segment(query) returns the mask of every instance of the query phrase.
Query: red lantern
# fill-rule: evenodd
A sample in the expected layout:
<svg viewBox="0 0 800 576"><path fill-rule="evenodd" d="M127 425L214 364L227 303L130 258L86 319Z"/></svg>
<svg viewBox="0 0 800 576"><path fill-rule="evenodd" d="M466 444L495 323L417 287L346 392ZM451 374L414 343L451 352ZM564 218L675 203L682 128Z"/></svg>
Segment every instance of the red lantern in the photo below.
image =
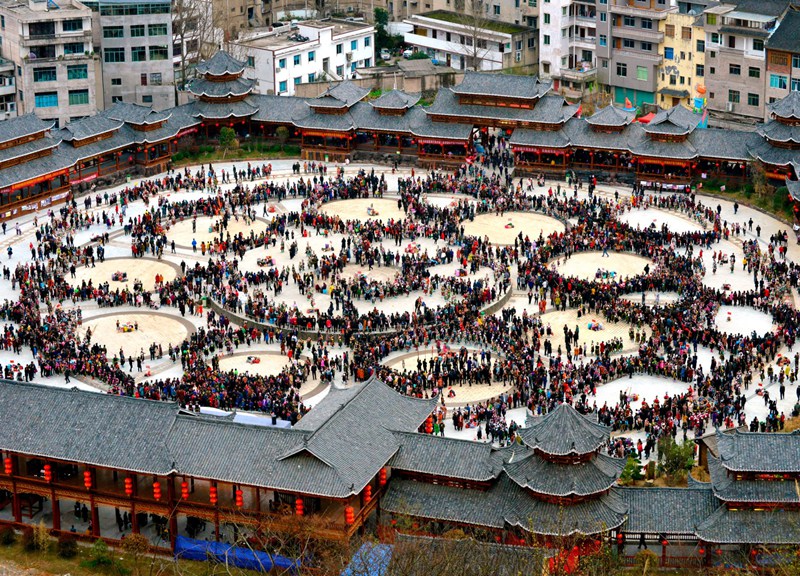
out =
<svg viewBox="0 0 800 576"><path fill-rule="evenodd" d="M44 467L44 478L46 482L50 483L52 480L52 468L50 464L45 464Z"/></svg>
<svg viewBox="0 0 800 576"><path fill-rule="evenodd" d="M162 495L161 490L160 484L158 481L154 481L153 484L153 496L155 500L160 500Z"/></svg>
<svg viewBox="0 0 800 576"><path fill-rule="evenodd" d="M381 486L385 486L387 482L387 473L386 468L382 468L379 472L378 479L380 487Z"/></svg>
<svg viewBox="0 0 800 576"><path fill-rule="evenodd" d="M717 550L715 551L718 556L721 556L722 554L722 550L721 548L717 548L719 549L715 549Z"/></svg>
<svg viewBox="0 0 800 576"><path fill-rule="evenodd" d="M354 525L355 519L354 510L352 506L346 506L345 509L345 518L346 524L350 525Z"/></svg>
<svg viewBox="0 0 800 576"><path fill-rule="evenodd" d="M209 500L212 505L216 505L218 501L218 496L217 487L215 486L211 486L209 490Z"/></svg>
<svg viewBox="0 0 800 576"><path fill-rule="evenodd" d="M4 459L4 471L6 475L11 475L13 472L13 463L12 458L8 457Z"/></svg>
<svg viewBox="0 0 800 576"><path fill-rule="evenodd" d="M87 490L92 488L92 475L90 470L85 470L83 474L84 476L84 484Z"/></svg>
<svg viewBox="0 0 800 576"><path fill-rule="evenodd" d="M622 533L621 532L617 534L616 539L617 540L617 544L623 544L624 540L624 537Z"/></svg>
<svg viewBox="0 0 800 576"><path fill-rule="evenodd" d="M181 484L181 498L184 500L188 500L189 496L189 486L188 482L184 481Z"/></svg>
<svg viewBox="0 0 800 576"><path fill-rule="evenodd" d="M365 503L369 503L371 501L372 495L372 487L371 485L367 485L364 490L364 499Z"/></svg>
<svg viewBox="0 0 800 576"><path fill-rule="evenodd" d="M433 416L429 415L427 419L426 418L425 430L427 434L431 434L433 431Z"/></svg>
<svg viewBox="0 0 800 576"><path fill-rule="evenodd" d="M243 499L243 493L241 489L237 489L235 492L235 500L236 506L241 508L244 504Z"/></svg>
<svg viewBox="0 0 800 576"><path fill-rule="evenodd" d="M666 538L663 538L661 541L661 545L665 547L668 545L668 542Z"/></svg>
<svg viewBox="0 0 800 576"><path fill-rule="evenodd" d="M297 498L295 502L295 512L297 516L303 516L304 514L304 502L302 498Z"/></svg>
<svg viewBox="0 0 800 576"><path fill-rule="evenodd" d="M132 496L133 494L133 479L130 477L126 477L124 481L125 492L127 496Z"/></svg>
<svg viewBox="0 0 800 576"><path fill-rule="evenodd" d="M704 557L706 554L706 550L705 548L701 546L698 550L699 555Z"/></svg>

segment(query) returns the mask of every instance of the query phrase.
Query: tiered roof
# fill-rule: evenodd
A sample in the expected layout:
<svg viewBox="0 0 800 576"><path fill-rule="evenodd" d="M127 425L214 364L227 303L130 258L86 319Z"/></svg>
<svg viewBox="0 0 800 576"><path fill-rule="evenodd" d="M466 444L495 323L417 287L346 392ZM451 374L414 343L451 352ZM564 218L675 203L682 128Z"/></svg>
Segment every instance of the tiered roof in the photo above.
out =
<svg viewBox="0 0 800 576"><path fill-rule="evenodd" d="M788 434L780 433L767 434L744 432L737 430L730 434L717 434L717 440L718 452L721 465L727 470L733 472L774 473L800 473L800 429Z"/></svg>
<svg viewBox="0 0 800 576"><path fill-rule="evenodd" d="M592 495L609 490L616 482L625 464L625 460L604 455L598 455L588 461L570 465L557 464L546 460L534 453L529 453L526 457L506 465L505 470L509 477L521 487L542 495L560 497L580 497Z"/></svg>
<svg viewBox="0 0 800 576"><path fill-rule="evenodd" d="M609 105L597 111L587 119L587 123L594 127L612 127L614 128L626 126L632 122L636 113L623 110L612 105Z"/></svg>
<svg viewBox="0 0 800 576"><path fill-rule="evenodd" d="M415 93L411 94L395 89L385 93L376 99L370 102L371 107L381 110L407 110L417 104L420 99L420 93Z"/></svg>
<svg viewBox="0 0 800 576"><path fill-rule="evenodd" d="M681 105L677 105L668 110L660 110L644 127L644 131L650 134L680 136L684 136L693 132L700 122L701 117Z"/></svg>
<svg viewBox="0 0 800 576"><path fill-rule="evenodd" d="M366 97L370 93L369 89L363 88L348 80L345 80L327 90L317 98L311 99L306 102L311 106L317 108L343 109L349 108Z"/></svg>
<svg viewBox="0 0 800 576"><path fill-rule="evenodd" d="M199 63L196 67L196 71L200 74L206 76L216 76L239 75L244 72L245 66L245 61L238 60L225 51L221 49L210 58Z"/></svg>
<svg viewBox="0 0 800 576"><path fill-rule="evenodd" d="M609 428L598 423L595 416L582 415L569 404L563 403L542 418L535 420L532 426L520 430L520 436L526 445L548 455L556 456L583 455L595 452L607 442L610 432Z"/></svg>
<svg viewBox="0 0 800 576"><path fill-rule="evenodd" d="M767 106L773 118L788 120L800 121L800 92L793 90L784 97ZM794 13L796 19L800 20L800 13ZM796 35L796 29L792 32Z"/></svg>
<svg viewBox="0 0 800 576"><path fill-rule="evenodd" d="M552 82L542 82L537 76L513 75L500 75L491 73L472 71L466 71L461 83L451 89L453 93L458 95L489 96L501 98L522 99L537 99L547 94L552 87Z"/></svg>
<svg viewBox="0 0 800 576"><path fill-rule="evenodd" d="M255 81L251 79L241 78L245 68L245 63L234 58L224 51L218 51L213 57L198 64L196 69L202 76L191 81L188 86L189 91L201 102L213 103L221 106L219 110L215 110L213 106L200 106L197 111L197 116L212 119L228 118L232 116L241 117L251 116L258 109L254 106L240 104L241 100L251 94L255 85Z"/></svg>

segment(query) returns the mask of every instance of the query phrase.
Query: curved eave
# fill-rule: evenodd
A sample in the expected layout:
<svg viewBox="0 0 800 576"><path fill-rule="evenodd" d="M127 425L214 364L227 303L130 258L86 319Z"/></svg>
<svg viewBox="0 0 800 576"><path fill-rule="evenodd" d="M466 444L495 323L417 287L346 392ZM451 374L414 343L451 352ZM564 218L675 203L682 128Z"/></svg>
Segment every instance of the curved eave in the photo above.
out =
<svg viewBox="0 0 800 576"><path fill-rule="evenodd" d="M211 94L204 91L202 92L190 92L198 98L204 97L214 99L219 99L231 97L237 97L249 95L254 88L250 87L241 91L242 92L228 91L227 93L217 94Z"/></svg>
<svg viewBox="0 0 800 576"><path fill-rule="evenodd" d="M36 153L48 150L53 150L57 148L63 140L59 140L51 146L47 146L33 152L28 152L14 156L9 157L3 160L3 162L8 162L15 159L20 158ZM70 140L66 142L71 142Z"/></svg>
<svg viewBox="0 0 800 576"><path fill-rule="evenodd" d="M222 116L207 116L203 114L198 112L193 117L197 118L201 118L204 120L222 120L227 119L232 117L239 118L247 118L251 116L256 112L254 112L243 114L238 114L231 112L229 114Z"/></svg>
<svg viewBox="0 0 800 576"><path fill-rule="evenodd" d="M590 536L607 532L619 528L627 519L627 515L623 514L618 520L611 524L605 523L601 523L596 530L585 531L579 528L574 528L567 532L562 530L554 531L532 529L532 527L521 522L509 522L509 525L518 527L532 534L547 536L568 536L579 535Z"/></svg>

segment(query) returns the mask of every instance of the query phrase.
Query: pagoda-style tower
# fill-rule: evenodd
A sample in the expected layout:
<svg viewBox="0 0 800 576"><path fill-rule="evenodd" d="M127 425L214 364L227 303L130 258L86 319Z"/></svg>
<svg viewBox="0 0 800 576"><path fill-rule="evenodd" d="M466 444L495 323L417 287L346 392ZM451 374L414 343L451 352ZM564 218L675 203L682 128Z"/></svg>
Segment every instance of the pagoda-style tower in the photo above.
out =
<svg viewBox="0 0 800 576"><path fill-rule="evenodd" d="M250 116L257 112L257 107L247 101L253 90L254 81L242 77L245 67L245 62L237 60L225 51L219 51L210 58L197 65L196 70L201 76L190 83L189 90L196 98L194 117L202 118L208 135L210 125L217 129L221 125L246 124Z"/></svg>

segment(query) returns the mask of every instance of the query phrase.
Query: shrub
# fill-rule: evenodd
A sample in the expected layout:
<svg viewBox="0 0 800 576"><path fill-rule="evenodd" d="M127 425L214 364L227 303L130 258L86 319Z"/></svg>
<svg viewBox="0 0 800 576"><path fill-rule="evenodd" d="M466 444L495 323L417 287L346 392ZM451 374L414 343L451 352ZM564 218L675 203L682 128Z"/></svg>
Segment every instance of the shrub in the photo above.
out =
<svg viewBox="0 0 800 576"><path fill-rule="evenodd" d="M78 549L78 544L76 538L67 534L63 534L58 538L57 545L57 553L59 557L66 558L73 558L77 555Z"/></svg>
<svg viewBox="0 0 800 576"><path fill-rule="evenodd" d="M21 541L23 548L27 551L36 551L36 544L33 527L28 526L24 526L21 531Z"/></svg>
<svg viewBox="0 0 800 576"><path fill-rule="evenodd" d="M4 526L0 528L0 545L6 546L10 546L15 542L16 538L16 534L14 530L9 526Z"/></svg>
<svg viewBox="0 0 800 576"><path fill-rule="evenodd" d="M34 528L34 543L37 550L42 552L47 551L50 545L50 537L49 530L42 519L39 523Z"/></svg>
<svg viewBox="0 0 800 576"><path fill-rule="evenodd" d="M106 568L111 566L114 564L114 560L110 552L108 545L102 540L97 540L92 546L90 550L90 558L82 564L88 568Z"/></svg>

